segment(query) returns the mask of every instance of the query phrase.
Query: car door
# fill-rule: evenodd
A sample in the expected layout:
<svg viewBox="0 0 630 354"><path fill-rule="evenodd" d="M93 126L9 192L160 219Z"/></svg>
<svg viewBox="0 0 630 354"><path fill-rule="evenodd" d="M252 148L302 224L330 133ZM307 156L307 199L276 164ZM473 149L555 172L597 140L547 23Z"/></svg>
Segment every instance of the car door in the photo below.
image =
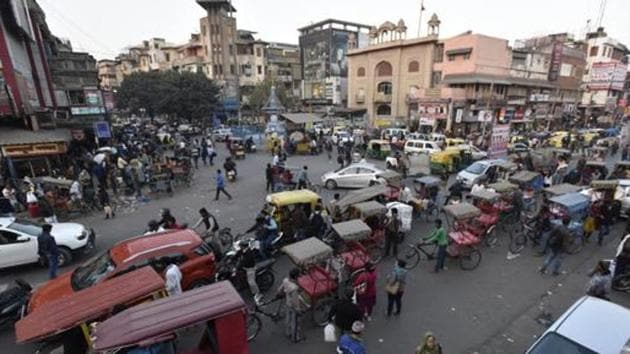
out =
<svg viewBox="0 0 630 354"><path fill-rule="evenodd" d="M360 188L364 187L368 187L370 183L375 177L375 175L376 171L370 168L364 167L362 167L358 169L358 173L357 182L355 186Z"/></svg>
<svg viewBox="0 0 630 354"><path fill-rule="evenodd" d="M352 187L355 179L356 179L356 172L357 168L355 167L347 167L338 172L337 175L336 181L338 186L341 187Z"/></svg>
<svg viewBox="0 0 630 354"><path fill-rule="evenodd" d="M0 268L2 268L37 262L39 258L37 251L38 249L36 237L20 233L4 229L6 230L0 230Z"/></svg>

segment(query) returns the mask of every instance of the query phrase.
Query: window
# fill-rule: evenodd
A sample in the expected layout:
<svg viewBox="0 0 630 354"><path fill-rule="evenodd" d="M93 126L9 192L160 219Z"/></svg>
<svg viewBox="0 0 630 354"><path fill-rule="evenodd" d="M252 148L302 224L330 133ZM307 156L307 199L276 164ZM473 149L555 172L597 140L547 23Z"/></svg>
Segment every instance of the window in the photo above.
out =
<svg viewBox="0 0 630 354"><path fill-rule="evenodd" d="M408 72L419 72L419 62L415 60L414 60L410 62L408 66Z"/></svg>
<svg viewBox="0 0 630 354"><path fill-rule="evenodd" d="M165 59L168 63L170 60L170 53L165 53Z"/></svg>
<svg viewBox="0 0 630 354"><path fill-rule="evenodd" d="M235 54L234 53L233 45L231 44L229 44L229 54L231 55Z"/></svg>
<svg viewBox="0 0 630 354"><path fill-rule="evenodd" d="M12 244L14 243L25 242L27 241L18 241L19 234L5 230L0 230L0 245Z"/></svg>
<svg viewBox="0 0 630 354"><path fill-rule="evenodd" d="M260 47L257 47L256 50L256 55L257 57L261 57L262 55L262 51Z"/></svg>
<svg viewBox="0 0 630 354"><path fill-rule="evenodd" d="M154 43L154 49L159 49L159 44L158 43Z"/></svg>
<svg viewBox="0 0 630 354"><path fill-rule="evenodd" d="M392 93L392 86L391 82L382 82L377 85L377 92L380 93L388 95L391 95Z"/></svg>
<svg viewBox="0 0 630 354"><path fill-rule="evenodd" d="M215 65L213 65L213 75L218 75L218 67L215 63Z"/></svg>
<svg viewBox="0 0 630 354"><path fill-rule="evenodd" d="M592 47L591 47L589 55L590 57L597 56L598 54L598 48L599 50L598 46L594 46Z"/></svg>
<svg viewBox="0 0 630 354"><path fill-rule="evenodd" d="M359 67L357 71L357 76L360 77L365 77L366 73L366 71L364 67Z"/></svg>
<svg viewBox="0 0 630 354"><path fill-rule="evenodd" d="M434 53L434 62L439 63L443 62L444 50L444 45L442 44L440 44L436 46Z"/></svg>
<svg viewBox="0 0 630 354"><path fill-rule="evenodd" d="M577 354L596 354L593 351L569 339L554 332L550 332L542 338L530 352L533 354L554 353Z"/></svg>
<svg viewBox="0 0 630 354"><path fill-rule="evenodd" d="M463 59L465 60L469 60L470 58L470 53L467 53L463 55Z"/></svg>
<svg viewBox="0 0 630 354"><path fill-rule="evenodd" d="M222 75L223 75L223 67L220 63L219 68L219 74Z"/></svg>
<svg viewBox="0 0 630 354"><path fill-rule="evenodd" d="M456 57L456 56L451 54L449 55L448 56L448 61L454 61Z"/></svg>
<svg viewBox="0 0 630 354"><path fill-rule="evenodd" d="M70 104L73 105L82 105L86 103L84 92L81 90L75 90L71 91L68 91L68 95L70 100Z"/></svg>
<svg viewBox="0 0 630 354"><path fill-rule="evenodd" d="M442 72L440 71L434 71L433 73L432 71L431 82L431 87L434 88L440 85L441 81Z"/></svg>
<svg viewBox="0 0 630 354"><path fill-rule="evenodd" d="M262 75L262 66L260 65L257 66L257 71L258 75Z"/></svg>
<svg viewBox="0 0 630 354"><path fill-rule="evenodd" d="M391 115L391 107L388 105L384 104L377 107L377 115L382 116L387 116Z"/></svg>
<svg viewBox="0 0 630 354"><path fill-rule="evenodd" d="M392 74L393 70L391 64L388 62L384 61L379 63L376 67L376 76L380 77L387 76L392 76Z"/></svg>
<svg viewBox="0 0 630 354"><path fill-rule="evenodd" d="M230 73L231 75L235 75L235 65L230 65Z"/></svg>

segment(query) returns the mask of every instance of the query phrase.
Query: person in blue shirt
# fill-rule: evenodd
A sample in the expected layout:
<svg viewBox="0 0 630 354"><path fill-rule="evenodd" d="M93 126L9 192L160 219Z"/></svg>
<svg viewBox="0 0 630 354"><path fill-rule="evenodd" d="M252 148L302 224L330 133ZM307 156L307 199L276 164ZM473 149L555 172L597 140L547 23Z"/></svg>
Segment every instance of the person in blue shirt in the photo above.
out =
<svg viewBox="0 0 630 354"><path fill-rule="evenodd" d="M219 200L219 196L220 192L224 193L228 198L231 201L232 197L225 189L225 179L220 169L218 169L217 172L215 179L216 187L216 191L215 200Z"/></svg>
<svg viewBox="0 0 630 354"><path fill-rule="evenodd" d="M355 321L352 325L352 330L350 334L345 334L340 337L338 346L337 347L337 352L340 354L366 354L366 352L361 336L364 329L364 324L360 321Z"/></svg>

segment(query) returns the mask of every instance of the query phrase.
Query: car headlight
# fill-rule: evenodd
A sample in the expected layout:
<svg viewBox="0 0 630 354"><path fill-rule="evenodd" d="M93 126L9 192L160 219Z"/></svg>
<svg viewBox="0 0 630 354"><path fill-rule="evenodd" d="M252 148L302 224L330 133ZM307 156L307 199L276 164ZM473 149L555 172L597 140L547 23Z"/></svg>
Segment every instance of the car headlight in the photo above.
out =
<svg viewBox="0 0 630 354"><path fill-rule="evenodd" d="M78 241L79 240L83 240L87 238L89 234L89 233L85 228L81 233L81 234L77 236Z"/></svg>

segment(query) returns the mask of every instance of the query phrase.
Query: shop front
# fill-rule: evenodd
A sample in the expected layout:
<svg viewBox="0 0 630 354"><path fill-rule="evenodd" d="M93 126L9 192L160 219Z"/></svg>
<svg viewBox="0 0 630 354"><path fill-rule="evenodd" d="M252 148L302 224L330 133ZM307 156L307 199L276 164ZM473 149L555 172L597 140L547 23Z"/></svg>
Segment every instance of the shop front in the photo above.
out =
<svg viewBox="0 0 630 354"><path fill-rule="evenodd" d="M1 139L0 154L2 161L2 165L5 176L15 179L20 179L26 176L47 176L53 174L53 170L57 170L64 165L63 162L68 149L68 142L70 139L70 133L66 130L58 129L52 132L48 131L44 132L40 138L36 134L44 131L36 132L29 132L25 134L16 133L11 137L5 137L6 131L0 134Z"/></svg>

